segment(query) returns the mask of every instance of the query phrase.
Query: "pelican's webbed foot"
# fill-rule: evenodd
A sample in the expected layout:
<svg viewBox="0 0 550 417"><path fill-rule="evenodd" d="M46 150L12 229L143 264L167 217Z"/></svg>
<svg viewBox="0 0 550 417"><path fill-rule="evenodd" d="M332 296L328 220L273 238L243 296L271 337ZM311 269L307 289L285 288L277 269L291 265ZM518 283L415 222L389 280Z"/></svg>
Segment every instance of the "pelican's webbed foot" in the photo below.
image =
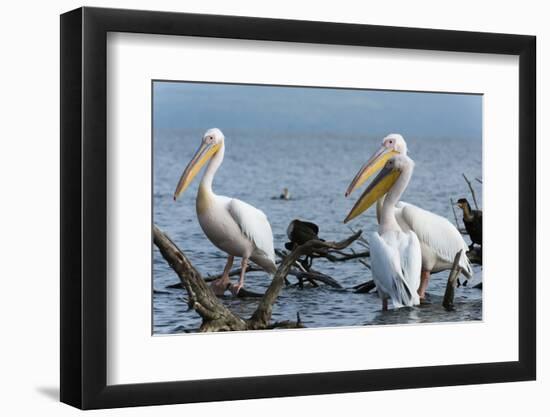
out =
<svg viewBox="0 0 550 417"><path fill-rule="evenodd" d="M234 296L237 296L239 292L243 286L243 284L239 282L238 284L234 284L230 286L231 292Z"/></svg>
<svg viewBox="0 0 550 417"><path fill-rule="evenodd" d="M222 277L214 281L210 284L210 286L216 296L223 296L226 291L231 285L231 283L228 277L226 278Z"/></svg>

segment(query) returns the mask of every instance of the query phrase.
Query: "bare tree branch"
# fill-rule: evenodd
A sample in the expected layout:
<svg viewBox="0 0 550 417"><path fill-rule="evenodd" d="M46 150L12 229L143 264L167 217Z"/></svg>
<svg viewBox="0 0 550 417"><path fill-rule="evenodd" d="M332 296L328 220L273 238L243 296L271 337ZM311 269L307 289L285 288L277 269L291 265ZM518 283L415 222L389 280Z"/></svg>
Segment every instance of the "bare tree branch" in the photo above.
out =
<svg viewBox="0 0 550 417"><path fill-rule="evenodd" d="M202 323L200 327L200 332L231 330L255 330L286 327L303 327L300 320L293 322L289 321L278 323L270 323L272 314L272 308L285 282L285 278L299 257L311 254L316 251L324 249L334 249L339 250L344 249L360 237L361 231L357 232L352 236L340 242L328 242L313 240L299 246L286 256L280 264L268 289L261 299L256 310L250 319L245 320L232 312L222 304L190 261L171 239L155 225L153 229L154 242L164 258L179 277L182 285L188 293L188 305L196 311L202 318Z"/></svg>
<svg viewBox="0 0 550 417"><path fill-rule="evenodd" d="M376 288L376 286L374 282L374 280L370 280L366 282L355 286L354 285L353 290L354 288L356 293L368 293L374 289Z"/></svg>
<svg viewBox="0 0 550 417"><path fill-rule="evenodd" d="M337 251L329 252L322 254L313 254L311 258L325 258L331 262L342 262L353 259L369 257L371 252L368 250L363 252L351 253L346 253L341 251ZM336 256L331 253L336 253L342 256Z"/></svg>
<svg viewBox="0 0 550 417"><path fill-rule="evenodd" d="M322 248L344 249L360 237L362 232L360 230L350 237L340 242L328 242L317 240L313 240L309 241L304 244L297 247L281 262L274 276L273 281L261 300L258 307L249 321L250 328L264 328L268 325L271 318L273 305L277 298L284 284L284 279L294 263L299 257L310 254Z"/></svg>
<svg viewBox="0 0 550 417"><path fill-rule="evenodd" d="M454 203L452 198L450 198L450 203L453 213L455 221L456 226L460 231L460 228L457 215L455 209L455 203Z"/></svg>
<svg viewBox="0 0 550 417"><path fill-rule="evenodd" d="M203 279L207 282L211 282L221 278L223 274L218 274L216 275L209 275ZM261 268L254 265L248 265L246 269L246 272L259 272L263 271ZM229 274L230 277L235 276L240 276L242 269L243 268L239 267L230 271Z"/></svg>
<svg viewBox="0 0 550 417"><path fill-rule="evenodd" d="M167 262L176 273L188 294L188 301L189 307L194 309L204 319L199 331L241 330L245 330L247 326L245 321L241 318L235 315L220 302L211 289L202 278L200 274L185 255L170 238L155 225L153 229L154 242Z"/></svg>
<svg viewBox="0 0 550 417"><path fill-rule="evenodd" d="M479 210L479 209L476 197L475 192L471 183L464 173L462 174L471 192L473 198L474 204L477 210Z"/></svg>
<svg viewBox="0 0 550 417"><path fill-rule="evenodd" d="M463 252L462 248L455 256L453 264L449 274L447 285L442 304L444 308L448 311L454 310L454 290L460 271L459 262Z"/></svg>

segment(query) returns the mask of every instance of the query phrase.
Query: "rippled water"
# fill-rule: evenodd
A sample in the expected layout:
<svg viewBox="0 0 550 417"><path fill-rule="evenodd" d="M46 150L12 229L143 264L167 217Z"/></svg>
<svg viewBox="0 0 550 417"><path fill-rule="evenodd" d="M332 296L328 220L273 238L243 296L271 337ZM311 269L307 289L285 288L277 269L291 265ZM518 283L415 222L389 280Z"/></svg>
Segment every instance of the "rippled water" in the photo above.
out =
<svg viewBox="0 0 550 417"><path fill-rule="evenodd" d="M225 161L215 177L214 188L216 193L241 199L264 211L272 225L275 248L283 248L288 223L295 218L313 221L320 226L320 237L329 240L340 240L350 235L350 230L341 222L361 192L357 192L350 198L344 198L344 191L359 168L379 145L381 138L350 136L325 133L272 133L232 130L224 130L226 141ZM316 288L284 288L273 310L273 320L294 320L299 312L305 327L324 327L404 323L482 320L482 291L471 287L481 281L481 268L476 266L474 279L465 287L460 287L455 291L456 312L448 313L440 306L449 272L433 274L428 291L432 305L381 312L381 304L376 294L355 294L350 288L371 278L370 271L356 260L335 264L322 260L316 260L313 267L337 279L345 289L336 289L323 286ZM194 201L200 177L175 204L171 197L183 169L198 146L203 130L164 130L154 135L154 222L171 237L205 276L221 273L227 256L213 246L203 234L196 218ZM470 178L481 177L481 141L408 138L409 154L417 163L412 180L402 199L444 216L455 223L448 198L471 197L468 188L462 177L463 172ZM197 330L201 318L193 311L188 311L183 299L186 295L182 289L166 289L179 280L155 247L153 268L154 292L153 302L154 334L176 333ZM257 300L226 297L223 302L236 313L248 318L256 306ZM375 211L373 207L351 223L351 227L368 232L376 230ZM269 284L268 275L259 272L246 274L246 288L262 293ZM289 201L274 199L287 186L292 197ZM481 206L481 184L474 182L478 199ZM362 250L356 243L355 249Z"/></svg>

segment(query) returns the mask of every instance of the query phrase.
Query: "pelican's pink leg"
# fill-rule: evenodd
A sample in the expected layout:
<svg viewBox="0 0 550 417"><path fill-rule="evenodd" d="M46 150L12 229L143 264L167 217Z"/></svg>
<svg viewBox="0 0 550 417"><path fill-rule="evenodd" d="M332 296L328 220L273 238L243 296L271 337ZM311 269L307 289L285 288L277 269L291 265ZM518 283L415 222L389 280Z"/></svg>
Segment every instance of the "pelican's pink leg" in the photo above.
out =
<svg viewBox="0 0 550 417"><path fill-rule="evenodd" d="M233 264L234 258L231 254L227 259L227 263L226 264L223 272L222 277L212 282L210 286L214 292L218 296L222 296L230 285L229 273Z"/></svg>
<svg viewBox="0 0 550 417"><path fill-rule="evenodd" d="M388 300L389 299L386 298L382 299L382 309L383 311L387 311L388 309Z"/></svg>
<svg viewBox="0 0 550 417"><path fill-rule="evenodd" d="M248 259L247 257L243 257L241 263L241 271L240 278L238 284L232 286L231 290L234 295L237 295L241 288L243 287L244 283L245 274L247 269L248 263Z"/></svg>
<svg viewBox="0 0 550 417"><path fill-rule="evenodd" d="M429 283L430 275L430 271L422 270L421 273L421 280L420 285L418 289L418 293L421 301L425 299L425 293L427 289Z"/></svg>

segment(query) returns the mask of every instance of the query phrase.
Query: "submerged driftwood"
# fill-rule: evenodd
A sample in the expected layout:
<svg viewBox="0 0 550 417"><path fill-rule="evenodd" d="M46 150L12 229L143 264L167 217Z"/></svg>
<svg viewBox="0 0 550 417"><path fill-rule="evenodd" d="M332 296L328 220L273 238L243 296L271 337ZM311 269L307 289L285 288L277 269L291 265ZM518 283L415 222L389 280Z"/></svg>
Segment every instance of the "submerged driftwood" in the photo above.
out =
<svg viewBox="0 0 550 417"><path fill-rule="evenodd" d="M451 268L448 279L445 293L442 304L444 308L448 311L454 310L454 296L455 288L457 284L458 277L461 271L460 269L459 262L463 252L461 249L455 256L452 268Z"/></svg>
<svg viewBox="0 0 550 417"><path fill-rule="evenodd" d="M303 285L306 281L314 287L319 287L318 283L322 283L331 287L340 289L344 288L340 283L331 276L315 270L311 268L307 269L297 260L294 264L294 269L289 270L288 274L297 278L298 282L292 285L285 277L285 284L288 285L303 287ZM237 296L242 298L247 297L260 297L264 294L259 294L243 288L242 287ZM222 277L222 273L215 275L211 275L204 278L204 282L212 282ZM264 271L260 268L253 265L248 265L245 272L259 272ZM229 277L236 276L240 276L242 269L240 267L229 271ZM182 283L179 282L177 283L169 285L165 288L172 289L178 288L185 289ZM287 252L276 250L276 254L282 259L286 258L288 254ZM350 259L353 259L359 256L349 253Z"/></svg>
<svg viewBox="0 0 550 417"><path fill-rule="evenodd" d="M311 261L300 261L301 256L293 262L294 269L289 270L288 275L293 275L299 280L294 286L304 287L304 282L309 282L314 287L319 287L318 283L322 283L331 287L340 289L344 287L340 283L330 276L312 268L312 259L318 257L323 257L327 258L332 250L336 251L336 249L328 248L322 248L325 250L316 250L306 257ZM283 261L288 257L290 252L279 250L275 250L276 255ZM327 256L321 256L317 254L324 252Z"/></svg>
<svg viewBox="0 0 550 417"><path fill-rule="evenodd" d="M339 289L345 288L335 279L326 274L312 268L312 260L323 258L331 262L345 262L349 260L357 259L364 264L364 260L358 258L370 257L370 251L355 252L352 248L349 252L345 252L339 249L323 247L315 250L306 257L307 261L299 258L294 262L293 267L289 271L287 275L294 276L298 281L292 285L285 276L285 284L304 288L304 283L307 282L313 287L318 287L320 283ZM238 292L238 297L260 297L264 294L255 293L243 288ZM275 252L278 258L277 265L286 258L290 252L285 250L280 250L276 249ZM246 268L246 272L259 272L264 271L259 267L250 263ZM223 274L204 276L204 282L211 282L221 278ZM242 268L238 267L229 272L229 277L236 276L240 276ZM185 289L181 282L165 286L171 289L178 288ZM357 233L354 230L352 236ZM358 240L363 240L359 237Z"/></svg>
<svg viewBox="0 0 550 417"><path fill-rule="evenodd" d="M353 287L356 293L368 293L374 289L376 288L376 283L375 285L374 280L370 280L364 283L360 284L359 284Z"/></svg>
<svg viewBox="0 0 550 417"><path fill-rule="evenodd" d="M237 330L255 330L279 328L294 328L303 327L298 314L297 321L285 321L271 324L272 308L285 282L286 277L298 258L326 249L340 250L347 247L361 236L361 230L341 242L329 242L313 240L297 247L281 261L270 285L259 301L258 307L250 318L246 319L239 316L223 305L200 274L187 257L168 236L155 225L153 229L154 243L164 258L179 277L182 285L188 293L188 305L201 316L202 322L199 331L206 332Z"/></svg>

